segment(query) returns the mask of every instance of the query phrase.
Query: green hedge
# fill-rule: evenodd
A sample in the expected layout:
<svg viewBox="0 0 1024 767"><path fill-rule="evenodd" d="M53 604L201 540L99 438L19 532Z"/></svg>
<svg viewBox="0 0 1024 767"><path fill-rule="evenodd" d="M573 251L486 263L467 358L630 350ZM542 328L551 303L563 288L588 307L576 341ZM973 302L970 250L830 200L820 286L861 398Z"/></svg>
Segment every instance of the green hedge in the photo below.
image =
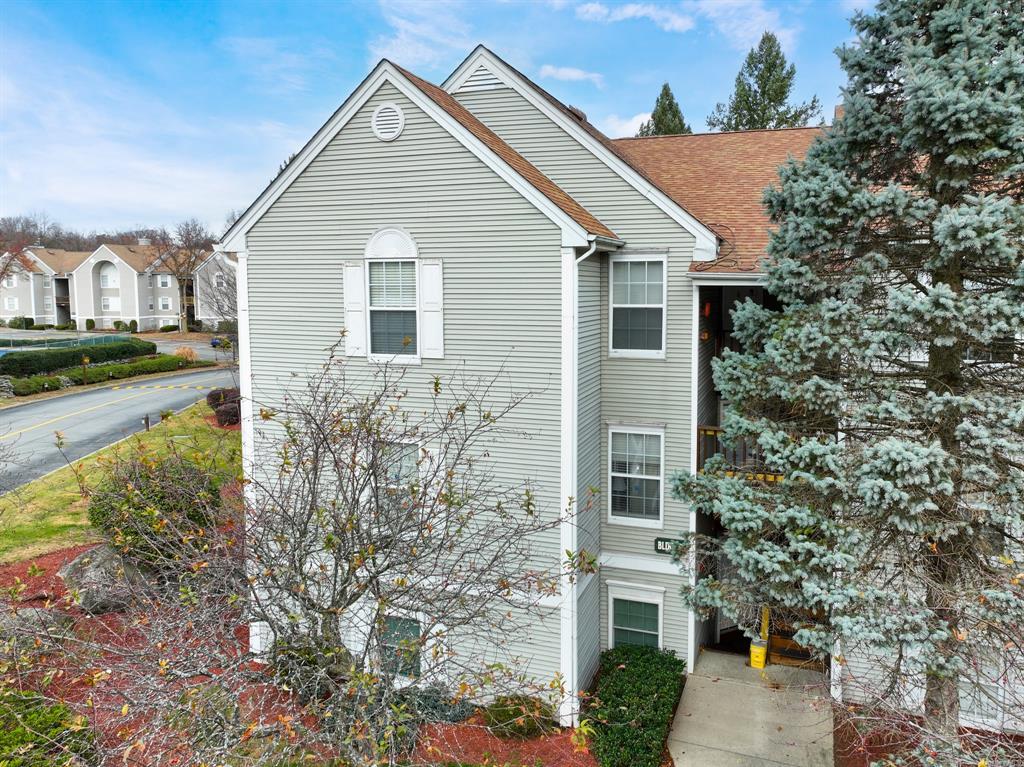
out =
<svg viewBox="0 0 1024 767"><path fill-rule="evenodd" d="M81 366L83 355L87 356L91 363L128 359L157 353L155 343L135 339L131 339L126 341L116 342L85 347L75 347L15 352L0 356L0 375L7 375L19 377L31 376Z"/></svg>
<svg viewBox="0 0 1024 767"><path fill-rule="evenodd" d="M63 704L52 704L36 693L15 691L0 692L0 763L6 767L68 767L97 764L98 756L94 733L85 720Z"/></svg>
<svg viewBox="0 0 1024 767"><path fill-rule="evenodd" d="M592 751L601 767L658 767L684 681L685 662L675 657L674 653L647 647L625 646L602 652L597 686L586 717L593 725Z"/></svg>
<svg viewBox="0 0 1024 767"><path fill-rule="evenodd" d="M208 360L196 360L195 362L182 364L184 360L174 355L160 355L153 357L143 358L127 363L118 363L87 368L85 383L97 383L110 380L119 380L154 373L175 371L181 368L210 367L216 363ZM82 368L66 370L58 376L34 376L23 378L12 378L11 382L15 396L24 396L61 389L61 377L70 379L73 385L83 385Z"/></svg>

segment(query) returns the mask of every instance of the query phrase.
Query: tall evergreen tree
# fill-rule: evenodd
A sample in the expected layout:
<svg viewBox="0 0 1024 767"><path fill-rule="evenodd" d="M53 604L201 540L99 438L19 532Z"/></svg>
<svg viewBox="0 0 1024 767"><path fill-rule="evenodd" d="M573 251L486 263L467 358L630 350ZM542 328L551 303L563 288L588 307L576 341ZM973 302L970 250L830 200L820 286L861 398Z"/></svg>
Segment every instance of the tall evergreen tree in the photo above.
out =
<svg viewBox="0 0 1024 767"><path fill-rule="evenodd" d="M713 377L727 405L723 422L727 442L757 445L763 464L784 477L777 485L728 477L721 461L699 477L675 476L674 492L721 522L722 536L693 538L698 557L726 558L733 566L702 570L684 598L699 609L721 608L753 632L762 605L799 628L797 641L842 663L846 694L865 704L872 721L918 736L920 764L992 764L1024 764L1024 746L985 735L961 742L958 726L962 705L991 721L1011 723L1024 709L1024 192L1024 17L998 0L880 0L874 14L853 19L860 42L838 52L848 78L845 116L797 162L788 163L764 199L777 228L770 240L766 287L781 300L777 310L746 302L732 313L741 352L724 352Z"/></svg>
<svg viewBox="0 0 1024 767"><path fill-rule="evenodd" d="M691 134L692 130L686 123L680 108L667 82L663 86L656 100L654 108L649 119L642 124L637 134L638 137Z"/></svg>
<svg viewBox="0 0 1024 767"><path fill-rule="evenodd" d="M820 103L815 95L810 102L797 105L788 104L796 72L795 65L787 62L777 38L773 33L765 31L756 49L750 50L735 81L734 92L727 105L719 102L706 122L712 130L730 131L797 127L803 126L820 113Z"/></svg>

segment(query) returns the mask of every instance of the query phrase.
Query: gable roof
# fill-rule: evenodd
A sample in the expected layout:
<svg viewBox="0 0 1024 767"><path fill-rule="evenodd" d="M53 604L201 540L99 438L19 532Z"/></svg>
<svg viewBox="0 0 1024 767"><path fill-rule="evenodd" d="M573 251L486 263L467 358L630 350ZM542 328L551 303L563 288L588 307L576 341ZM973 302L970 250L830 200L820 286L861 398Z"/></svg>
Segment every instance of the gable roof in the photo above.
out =
<svg viewBox="0 0 1024 767"><path fill-rule="evenodd" d="M714 230L660 186L658 180L650 175L608 137L589 121L583 112L565 104L483 45L478 45L443 83L442 88L448 92L459 92L482 66L492 78L500 79L505 85L517 91L587 148L600 160L697 238L695 258L699 260L711 260L717 251L717 238ZM487 88L495 87L492 81Z"/></svg>
<svg viewBox="0 0 1024 767"><path fill-rule="evenodd" d="M563 229L563 244L583 245L595 237L619 242L617 236L442 90L384 59L374 69L225 233L221 241L225 251L244 251L244 240L240 239L317 156L363 105L384 83L389 82L432 117L488 166L497 172L537 208Z"/></svg>
<svg viewBox="0 0 1024 767"><path fill-rule="evenodd" d="M99 247L105 248L113 253L135 271L140 273L144 272L159 261L161 257L161 249L154 245L129 245L105 243Z"/></svg>
<svg viewBox="0 0 1024 767"><path fill-rule="evenodd" d="M474 135L571 218L589 233L617 241L617 235L584 208L490 129L446 91L395 65L411 82Z"/></svg>
<svg viewBox="0 0 1024 767"><path fill-rule="evenodd" d="M690 271L727 272L759 272L769 237L770 223L762 202L763 189L778 181L777 169L790 158L801 159L815 138L822 134L824 129L816 127L617 139L615 145L672 196L716 230L723 241L716 259L709 262L694 262Z"/></svg>
<svg viewBox="0 0 1024 767"><path fill-rule="evenodd" d="M25 251L33 256L55 273L60 274L72 272L91 255L91 251L69 251L60 249L42 248L29 248Z"/></svg>

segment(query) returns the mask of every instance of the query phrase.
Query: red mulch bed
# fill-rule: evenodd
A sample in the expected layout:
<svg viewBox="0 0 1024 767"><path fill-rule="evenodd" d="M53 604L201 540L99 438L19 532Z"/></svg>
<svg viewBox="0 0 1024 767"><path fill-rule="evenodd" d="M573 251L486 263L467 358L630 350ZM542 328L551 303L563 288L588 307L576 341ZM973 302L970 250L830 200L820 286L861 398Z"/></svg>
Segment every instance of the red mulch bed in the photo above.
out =
<svg viewBox="0 0 1024 767"><path fill-rule="evenodd" d="M222 426L217 423L215 415L211 414L204 417L204 419L211 427L227 431L240 431L241 427L241 424L226 425Z"/></svg>
<svg viewBox="0 0 1024 767"><path fill-rule="evenodd" d="M597 767L597 763L593 756L585 751L581 751L572 743L570 730L561 730L531 739L499 738L482 725L472 719L460 724L434 725L425 728L414 756L414 761L419 760L442 764L452 762L468 764L525 765L529 767L540 764L544 767Z"/></svg>
<svg viewBox="0 0 1024 767"><path fill-rule="evenodd" d="M19 602L24 606L38 607L48 599L54 601L62 597L67 593L63 582L57 575L58 570L65 564L71 561L84 552L97 546L93 543L65 549L40 556L34 559L0 566L0 590L14 585L18 578L27 588L22 592ZM29 571L33 566L42 572L33 576L29 575Z"/></svg>

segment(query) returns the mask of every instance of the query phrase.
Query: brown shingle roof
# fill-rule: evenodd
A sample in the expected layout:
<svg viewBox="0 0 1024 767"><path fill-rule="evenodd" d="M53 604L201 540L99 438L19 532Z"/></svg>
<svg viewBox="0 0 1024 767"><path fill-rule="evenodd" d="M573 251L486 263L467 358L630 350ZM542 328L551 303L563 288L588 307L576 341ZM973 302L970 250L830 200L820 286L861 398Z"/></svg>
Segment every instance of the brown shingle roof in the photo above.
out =
<svg viewBox="0 0 1024 767"><path fill-rule="evenodd" d="M499 137L447 92L398 66L393 65L429 98L462 125L567 215L590 234L617 240L618 236Z"/></svg>
<svg viewBox="0 0 1024 767"><path fill-rule="evenodd" d="M622 139L613 141L630 159L633 164L641 167L671 197L714 229L723 239L718 259L712 262L695 262L690 269L696 271L727 272L759 271L768 241L770 223L762 203L763 189L778 181L777 170L789 157L802 159L813 140L823 132L822 128L784 129Z"/></svg>
<svg viewBox="0 0 1024 767"><path fill-rule="evenodd" d="M103 243L104 247L114 253L137 272L142 273L151 266L161 257L162 251L160 247L153 245L130 245Z"/></svg>
<svg viewBox="0 0 1024 767"><path fill-rule="evenodd" d="M91 255L91 252L71 251L46 248L28 248L29 252L58 274L70 273Z"/></svg>

